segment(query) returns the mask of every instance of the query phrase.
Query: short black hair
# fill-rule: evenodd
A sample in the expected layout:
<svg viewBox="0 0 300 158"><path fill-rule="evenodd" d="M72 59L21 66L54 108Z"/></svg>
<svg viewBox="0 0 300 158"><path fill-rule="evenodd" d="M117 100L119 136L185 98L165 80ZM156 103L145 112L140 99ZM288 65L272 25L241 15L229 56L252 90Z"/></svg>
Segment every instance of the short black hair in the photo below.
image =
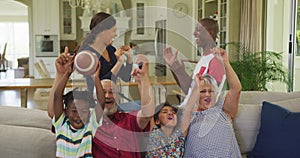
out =
<svg viewBox="0 0 300 158"><path fill-rule="evenodd" d="M67 93L68 94L63 95L63 101L66 108L67 106L70 101L74 101L74 99L76 99L85 100L89 102L90 106L90 107L94 107L95 105L95 101L93 97L90 92L86 91L80 91L76 89L78 88L76 88L72 90Z"/></svg>
<svg viewBox="0 0 300 158"><path fill-rule="evenodd" d="M177 114L178 109L174 106L168 103L169 102L165 102L163 103L162 103L158 106L155 108L154 120L155 122L158 118L159 113L163 108L164 107L168 106L172 108L173 108L173 109Z"/></svg>

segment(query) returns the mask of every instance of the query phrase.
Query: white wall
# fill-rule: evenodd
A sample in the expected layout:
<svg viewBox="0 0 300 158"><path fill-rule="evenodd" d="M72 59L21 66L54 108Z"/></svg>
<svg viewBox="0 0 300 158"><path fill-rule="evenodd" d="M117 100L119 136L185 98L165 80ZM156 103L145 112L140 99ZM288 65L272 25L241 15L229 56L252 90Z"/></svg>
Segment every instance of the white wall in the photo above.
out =
<svg viewBox="0 0 300 158"><path fill-rule="evenodd" d="M173 0L167 2L167 6L169 9L167 13L167 44L173 47L179 51L179 58L184 59L196 60L196 55L195 40L193 36L193 34L197 21L195 20L196 14L196 7L194 6L197 6L196 0L188 0L190 1L182 0ZM188 15L184 17L176 17L173 11L174 5L177 3L185 3L188 7ZM194 67L187 64L186 67L188 73L191 73Z"/></svg>

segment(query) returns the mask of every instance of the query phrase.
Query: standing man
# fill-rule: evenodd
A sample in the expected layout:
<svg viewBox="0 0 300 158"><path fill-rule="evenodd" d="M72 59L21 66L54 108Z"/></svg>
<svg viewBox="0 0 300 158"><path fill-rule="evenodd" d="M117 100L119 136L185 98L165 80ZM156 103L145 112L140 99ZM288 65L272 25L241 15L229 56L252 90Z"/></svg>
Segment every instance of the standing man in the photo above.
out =
<svg viewBox="0 0 300 158"><path fill-rule="evenodd" d="M172 48L169 47L165 49L164 54L164 58L166 62L169 66L177 83L181 88L185 94L187 94L186 98L189 98L190 93L190 89L194 84L191 79L194 78L197 73L204 74L209 74L215 78L219 85L222 83L225 78L225 72L224 68L223 63L216 58L212 50L212 49L216 47L216 41L219 30L219 27L217 21L207 18L203 18L205 19L201 19L197 25L193 34L196 40L196 43L198 47L203 49L203 55L195 67L194 72L192 77L187 74L185 70L185 67L182 61L177 59L178 50L174 53L172 52ZM186 103L187 100L183 101Z"/></svg>

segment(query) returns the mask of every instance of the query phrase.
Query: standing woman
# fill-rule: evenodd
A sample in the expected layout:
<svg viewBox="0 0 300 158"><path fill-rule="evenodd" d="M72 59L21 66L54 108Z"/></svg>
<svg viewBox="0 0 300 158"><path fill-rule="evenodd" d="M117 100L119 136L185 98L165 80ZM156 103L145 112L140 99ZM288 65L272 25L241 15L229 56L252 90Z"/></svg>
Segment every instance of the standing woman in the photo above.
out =
<svg viewBox="0 0 300 158"><path fill-rule="evenodd" d="M112 46L113 39L117 36L116 31L116 21L113 16L103 12L99 12L93 16L90 25L90 29L91 31L77 48L74 52L79 52L83 50L89 50L96 54L101 64L101 69L99 75L100 80L105 79L109 79L115 82L118 76L125 81L129 81L131 76L132 66L133 63L132 58L132 51L129 46L123 46L117 49ZM67 46L61 56L63 60L61 63L56 72L56 79L60 79L68 65L66 66L62 64L72 59ZM48 102L48 115L52 118L54 114L53 106L53 100L51 99L54 95L54 89L58 86L55 81L50 92ZM87 87L89 92L93 93L94 89L94 82L91 76L86 76ZM123 53L127 59L125 65L122 57Z"/></svg>
<svg viewBox="0 0 300 158"><path fill-rule="evenodd" d="M78 51L79 52L82 50L89 50L95 53L98 57L100 61L101 65L101 70L99 76L100 80L105 79L109 79L116 82L118 76L124 81L129 81L131 74L133 61L132 60L132 51L130 46L123 46L117 49L111 45L115 37L117 36L116 31L116 21L114 17L109 14L102 12L98 12L100 13L95 14L92 19L90 25L90 29L91 31L86 37L83 41ZM93 80L91 76L86 76L86 81L88 86L88 90L92 93L94 86ZM126 57L126 65L125 65L122 57L123 53Z"/></svg>
<svg viewBox="0 0 300 158"><path fill-rule="evenodd" d="M236 115L238 110L238 104L242 87L238 78L231 66L227 57L226 51L222 49L213 49L214 54L224 63L227 81L229 86L229 89L226 94L225 98L220 99L217 102L218 88L216 80L211 76L207 74L203 75L197 74L194 79L195 83L190 97L184 110L184 113L189 114L186 116L192 117L191 124L189 119L183 120L182 124L190 124L189 130L185 144L185 152L184 157L190 158L193 157L221 157L240 158L241 155L234 131L232 121ZM198 105L195 113L193 110L195 103Z"/></svg>

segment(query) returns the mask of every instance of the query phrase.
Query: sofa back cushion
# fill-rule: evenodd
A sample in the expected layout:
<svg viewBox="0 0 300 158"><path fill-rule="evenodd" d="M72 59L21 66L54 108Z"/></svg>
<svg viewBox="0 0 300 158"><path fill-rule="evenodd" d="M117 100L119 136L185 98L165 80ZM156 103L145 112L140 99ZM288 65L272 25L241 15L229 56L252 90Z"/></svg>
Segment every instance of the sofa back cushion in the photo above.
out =
<svg viewBox="0 0 300 158"><path fill-rule="evenodd" d="M29 127L33 127L46 129L50 131L52 123L46 111L35 109L30 109L18 107L0 106L0 124L9 125L20 126Z"/></svg>
<svg viewBox="0 0 300 158"><path fill-rule="evenodd" d="M300 153L299 147L300 145L300 112L292 112L289 110L278 105L267 102L263 102L261 114L261 125L255 146L253 150L249 155L249 157L275 157L279 158L294 157L299 157Z"/></svg>
<svg viewBox="0 0 300 158"><path fill-rule="evenodd" d="M238 113L233 123L234 128L236 137L240 148L241 153L247 153L252 150L255 144L256 138L257 135L260 127L260 122L261 104L239 104Z"/></svg>
<svg viewBox="0 0 300 158"><path fill-rule="evenodd" d="M262 104L263 101L275 102L280 101L288 100L298 98L300 97L300 91L298 92L292 92L288 93L284 92L277 92L259 91L242 91L239 102L241 104Z"/></svg>
<svg viewBox="0 0 300 158"><path fill-rule="evenodd" d="M248 104L244 103L245 104L241 103L239 105L238 113L236 117L233 122L233 124L236 136L240 149L241 153L246 153L251 152L255 144L256 140L260 127L261 111L262 107L262 103L258 103L254 102L253 104L249 103ZM275 100L281 100L279 101L275 101L271 103L273 103L283 107L293 112L300 112L300 93L298 92L289 93L273 92L258 92L258 94L255 94L255 92L242 92L242 97L250 97L248 96L254 97L259 95L258 100L263 100L264 96L259 96L260 95L265 95L267 100L268 99ZM276 97L277 96L277 99L271 98L272 94L276 94L273 96ZM248 99L249 102L251 100L255 100L256 99L251 98L253 99ZM284 98L291 98L286 100L282 100ZM278 96L279 94L284 95L280 97ZM247 99L243 99L244 101L247 100Z"/></svg>

